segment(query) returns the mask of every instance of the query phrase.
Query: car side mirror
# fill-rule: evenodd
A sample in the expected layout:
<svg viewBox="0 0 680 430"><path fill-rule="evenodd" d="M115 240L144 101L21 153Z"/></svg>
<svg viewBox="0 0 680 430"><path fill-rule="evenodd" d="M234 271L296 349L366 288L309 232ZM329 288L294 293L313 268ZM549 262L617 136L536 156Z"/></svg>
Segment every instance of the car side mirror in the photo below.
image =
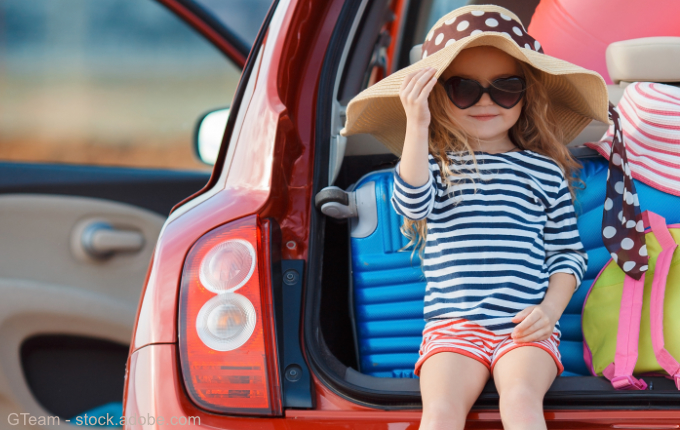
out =
<svg viewBox="0 0 680 430"><path fill-rule="evenodd" d="M211 111L202 116L198 121L194 135L194 148L196 156L204 163L210 165L214 165L222 142L229 114L229 107Z"/></svg>

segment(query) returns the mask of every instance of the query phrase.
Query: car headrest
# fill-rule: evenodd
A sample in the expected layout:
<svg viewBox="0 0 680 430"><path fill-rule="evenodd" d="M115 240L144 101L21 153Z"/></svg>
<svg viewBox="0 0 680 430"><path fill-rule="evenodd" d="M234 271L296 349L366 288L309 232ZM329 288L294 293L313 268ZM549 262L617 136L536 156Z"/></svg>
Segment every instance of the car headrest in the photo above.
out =
<svg viewBox="0 0 680 430"><path fill-rule="evenodd" d="M421 59L422 51L422 44L420 44L412 47L410 51L409 58L410 64L413 64Z"/></svg>
<svg viewBox="0 0 680 430"><path fill-rule="evenodd" d="M615 42L609 45L606 51L606 61L609 74L614 83L627 82L680 82L680 37L648 37Z"/></svg>

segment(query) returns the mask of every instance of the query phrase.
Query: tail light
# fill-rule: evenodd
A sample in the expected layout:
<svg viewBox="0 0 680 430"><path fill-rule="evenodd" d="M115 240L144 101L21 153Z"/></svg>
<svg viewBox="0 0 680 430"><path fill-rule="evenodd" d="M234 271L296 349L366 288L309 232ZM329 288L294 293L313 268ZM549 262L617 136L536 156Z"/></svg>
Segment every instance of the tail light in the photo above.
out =
<svg viewBox="0 0 680 430"><path fill-rule="evenodd" d="M179 344L181 368L186 389L193 402L203 409L219 413L258 415L281 415L281 398L273 315L268 229L262 229L257 216L251 216L217 228L200 238L190 250L184 265L181 282L179 320Z"/></svg>

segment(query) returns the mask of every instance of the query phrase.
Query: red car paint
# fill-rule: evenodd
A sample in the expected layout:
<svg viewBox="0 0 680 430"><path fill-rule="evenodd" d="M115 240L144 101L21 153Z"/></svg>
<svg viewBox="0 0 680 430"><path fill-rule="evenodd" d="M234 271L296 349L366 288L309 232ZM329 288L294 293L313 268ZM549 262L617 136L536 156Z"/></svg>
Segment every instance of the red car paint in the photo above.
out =
<svg viewBox="0 0 680 430"><path fill-rule="evenodd" d="M185 395L178 369L176 345L172 344L147 345L134 352L129 359L129 372L127 382L125 416L183 417L200 416L200 426L181 426L187 430L208 429L250 430L255 429L288 429L304 430L327 429L361 429L390 430L394 429L417 430L421 411L382 411L359 406L338 397L319 381L315 382L317 408L313 410L287 410L283 418L249 418L222 416L205 412L194 406ZM633 429L667 429L678 428L678 411L599 411L595 410L579 411L548 411L544 412L550 428L566 429L571 428L594 429L626 428ZM498 411L474 411L469 414L467 427L473 429L502 429Z"/></svg>
<svg viewBox="0 0 680 430"><path fill-rule="evenodd" d="M186 252L197 239L213 228L229 221L253 214L276 219L281 227L283 243L294 242L296 247L285 246L282 250L283 259L306 259L311 192L312 162L312 141L317 83L324 52L342 2L291 2L280 22L272 22L263 47L263 56L252 97L242 102L241 109L248 109L237 138L231 143L237 146L228 166L223 167L225 179L215 179L221 190L200 204L167 223L157 245L148 281L144 289L131 350L136 350L148 344L177 342L176 319L179 281ZM311 36L298 41L296 32L288 36L285 30L291 26L302 30L325 19L329 20L325 28L304 32ZM306 63L298 58L302 53L311 51L316 60ZM296 75L300 80L290 78Z"/></svg>
<svg viewBox="0 0 680 430"><path fill-rule="evenodd" d="M182 426L188 429L363 429L416 430L419 424L421 411L385 411L356 404L340 396L315 376L313 382L316 408L312 410L285 410L281 418L245 418L210 413L197 408L189 399L184 388L178 360L177 341L177 318L180 277L187 252L200 237L217 226L254 214L275 219L282 229L282 259L307 259L310 212L312 205L313 144L317 91L323 59L344 0L281 0L271 22L264 42L261 62L253 74L256 78L252 94L241 102L240 111L246 111L243 120L232 133L233 156L222 166L216 166L209 185L213 192L209 194L207 188L191 198L203 201L178 207L167 223L158 242L142 297L128 361L124 399L124 416L200 417L200 424ZM680 412L659 410L555 410L544 413L550 428L680 428ZM471 412L468 418L468 428L502 428L498 410ZM405 2L398 0L392 6L398 16ZM156 425L135 424L125 428L161 428ZM394 44L399 26L390 25ZM173 8L173 0L164 0L165 4ZM196 20L192 23L201 31L201 23Z"/></svg>

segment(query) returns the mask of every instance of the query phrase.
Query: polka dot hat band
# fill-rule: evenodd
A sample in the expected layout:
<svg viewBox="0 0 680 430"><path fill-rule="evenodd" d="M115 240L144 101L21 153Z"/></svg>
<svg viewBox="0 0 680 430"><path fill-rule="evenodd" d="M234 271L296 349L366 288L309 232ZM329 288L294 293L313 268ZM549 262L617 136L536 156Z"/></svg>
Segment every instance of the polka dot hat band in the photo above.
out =
<svg viewBox="0 0 680 430"><path fill-rule="evenodd" d="M644 231L644 222L641 215L639 200L635 189L621 129L621 119L619 113L614 106L610 104L610 113L613 123L613 133L610 156L602 223L602 234L604 245L610 253L612 258L625 273L636 280L640 279L648 268L648 256Z"/></svg>
<svg viewBox="0 0 680 430"><path fill-rule="evenodd" d="M513 40L521 47L543 53L540 43L528 34L520 23L512 19L510 15L494 11L471 10L470 12L453 17L445 21L443 25L431 30L422 46L422 59L448 46L465 37L480 34L485 30L493 30Z"/></svg>

